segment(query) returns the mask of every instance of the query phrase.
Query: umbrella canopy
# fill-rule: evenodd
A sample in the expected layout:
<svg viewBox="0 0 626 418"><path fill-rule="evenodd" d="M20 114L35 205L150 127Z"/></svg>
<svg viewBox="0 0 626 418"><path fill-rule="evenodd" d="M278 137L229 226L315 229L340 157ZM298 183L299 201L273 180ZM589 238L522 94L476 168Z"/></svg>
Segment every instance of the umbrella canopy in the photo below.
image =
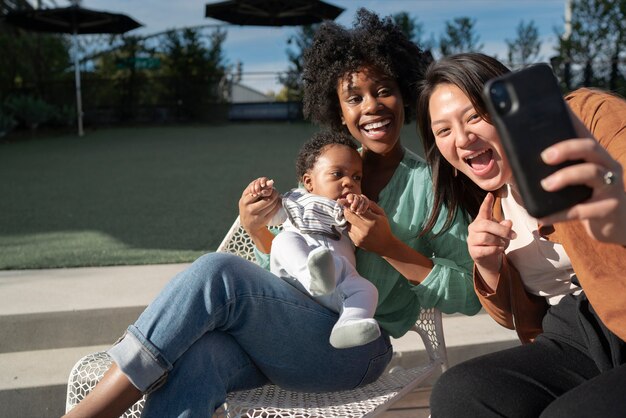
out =
<svg viewBox="0 0 626 418"><path fill-rule="evenodd" d="M63 8L40 9L9 12L6 17L7 22L27 30L43 32L75 34L121 34L143 25L126 15L84 8L77 6L71 6Z"/></svg>
<svg viewBox="0 0 626 418"><path fill-rule="evenodd" d="M234 24L243 25L272 26L291 26L315 24L325 20L333 20L342 13L344 9L320 0L230 0L217 3L207 4L205 10L205 16Z"/></svg>
<svg viewBox="0 0 626 418"><path fill-rule="evenodd" d="M83 128L82 117L83 117L77 42L76 34L121 34L136 28L142 25L126 15L84 8L76 6L62 8L40 9L9 12L5 17L5 21L26 30L42 32L72 34L75 48L74 55L78 132L79 136L83 136Z"/></svg>

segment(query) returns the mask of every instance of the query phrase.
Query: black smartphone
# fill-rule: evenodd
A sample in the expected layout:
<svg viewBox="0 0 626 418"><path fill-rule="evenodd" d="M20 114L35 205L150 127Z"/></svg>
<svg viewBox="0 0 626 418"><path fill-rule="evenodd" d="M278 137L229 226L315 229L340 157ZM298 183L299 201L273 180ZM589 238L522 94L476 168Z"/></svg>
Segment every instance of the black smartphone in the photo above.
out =
<svg viewBox="0 0 626 418"><path fill-rule="evenodd" d="M584 185L570 186L555 192L547 192L541 186L540 181L552 173L566 166L578 163L578 161L570 161L554 166L545 164L539 154L551 145L564 140L578 137L556 79L550 66L542 63L489 80L485 85L483 93L489 115L498 132L520 194L527 212L537 218L552 214L572 206L589 198L592 190Z"/></svg>

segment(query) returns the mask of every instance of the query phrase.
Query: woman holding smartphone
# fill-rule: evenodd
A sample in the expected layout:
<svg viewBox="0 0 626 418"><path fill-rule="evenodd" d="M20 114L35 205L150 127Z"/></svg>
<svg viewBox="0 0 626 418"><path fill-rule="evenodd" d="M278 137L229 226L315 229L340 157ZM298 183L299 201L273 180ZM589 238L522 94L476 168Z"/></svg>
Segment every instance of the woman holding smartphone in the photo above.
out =
<svg viewBox="0 0 626 418"><path fill-rule="evenodd" d="M622 164L626 163L626 101L597 90L581 89L566 95L579 138L562 141L544 150L541 156L545 164L556 165L567 160L581 160L578 164L561 169L541 181L545 191L555 191L571 185L585 185L593 189L590 199L544 219L535 219L526 212L497 132L490 120L481 94L486 81L510 71L498 61L482 54L458 54L433 63L427 70L418 101L418 119L427 159L432 168L435 186L434 218L444 206L452 213L459 208L474 219L469 227L468 248L475 263L474 284L476 292L487 312L500 324L516 330L522 342L527 344L467 361L445 372L433 389L431 407L432 417L557 417L623 416L625 410L626 355L626 209Z"/></svg>

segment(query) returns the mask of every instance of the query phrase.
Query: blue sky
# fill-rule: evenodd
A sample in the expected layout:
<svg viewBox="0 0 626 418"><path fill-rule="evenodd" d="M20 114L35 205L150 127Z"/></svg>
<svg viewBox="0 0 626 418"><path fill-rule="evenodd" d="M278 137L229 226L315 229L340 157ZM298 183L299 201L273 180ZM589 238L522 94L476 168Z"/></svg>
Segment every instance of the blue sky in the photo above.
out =
<svg viewBox="0 0 626 418"><path fill-rule="evenodd" d="M556 40L555 29L563 28L565 0L325 0L346 10L335 21L348 27L352 23L356 10L360 7L368 8L383 16L405 11L422 23L426 39L433 36L437 39L444 32L445 22L458 17L466 16L476 20L476 32L484 45L483 52L505 58L507 49L505 40L516 38L516 29L520 21L534 21L538 28L542 42L542 60L548 60L553 53ZM245 76L243 82L260 91L279 90L275 75L267 74L286 70L288 66L286 51L288 38L297 31L292 26L283 28L226 26L228 34L224 46L227 63L234 65L238 60L242 62ZM81 6L129 14L145 26L131 33L139 35L147 35L174 28L222 23L204 16L204 6L221 0L200 1L196 0L83 0ZM63 1L56 1L61 6Z"/></svg>

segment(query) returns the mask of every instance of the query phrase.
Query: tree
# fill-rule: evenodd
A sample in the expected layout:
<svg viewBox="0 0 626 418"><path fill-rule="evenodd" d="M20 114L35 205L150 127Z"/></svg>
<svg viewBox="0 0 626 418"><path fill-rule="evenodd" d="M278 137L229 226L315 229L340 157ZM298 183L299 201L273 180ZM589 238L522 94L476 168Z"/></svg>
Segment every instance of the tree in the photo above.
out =
<svg viewBox="0 0 626 418"><path fill-rule="evenodd" d="M613 33L612 48L609 53L610 57L610 67L608 89L621 92L622 95L626 96L626 80L620 68L620 64L624 61L624 49L626 49L626 30L623 23L626 19L626 0L620 0L612 9L609 20Z"/></svg>
<svg viewBox="0 0 626 418"><path fill-rule="evenodd" d="M170 118L197 119L207 117L209 105L221 100L220 84L226 72L222 47L226 32L219 29L209 33L196 27L157 33L146 37L124 36L108 40L109 48L105 49L103 39L89 49L95 52L84 59L96 63L94 75L99 83L91 83L92 90L88 97L91 106L114 108L122 120L133 120L142 115L136 111L156 104L176 110L164 117Z"/></svg>
<svg viewBox="0 0 626 418"><path fill-rule="evenodd" d="M626 27L623 23L626 19L626 0L571 0L571 20L569 24L571 31L560 36L556 56L554 61L557 72L561 77L567 90L581 85L608 88L626 94L626 86L624 82L623 70L624 52L626 40Z"/></svg>
<svg viewBox="0 0 626 418"><path fill-rule="evenodd" d="M314 35L319 25L304 25L297 30L296 34L289 37L287 41L288 47L286 51L289 62L289 66L286 72L278 77L279 81L285 87L277 97L286 101L295 100L301 100L303 95L303 86L301 76L303 68L303 52L311 46L313 42Z"/></svg>
<svg viewBox="0 0 626 418"><path fill-rule="evenodd" d="M67 38L61 35L33 33L16 29L14 30L0 32L0 54L2 61L0 68L0 100L4 98L5 94L17 88L23 88L37 96L43 96L46 92L46 83L67 78L66 69L70 66L69 45Z"/></svg>
<svg viewBox="0 0 626 418"><path fill-rule="evenodd" d="M146 48L142 38L130 35L122 37L120 46L102 57L101 64L99 68L99 75L104 76L112 81L114 88L98 89L98 95L102 100L108 95L115 97L108 103L117 105L122 120L132 120L135 116L138 105L146 103L146 97L141 92L146 91L151 93L156 90L153 85L149 85L146 73L141 71L138 64L140 57L145 57L149 52Z"/></svg>
<svg viewBox="0 0 626 418"><path fill-rule="evenodd" d="M522 20L517 27L517 38L513 40L506 39L505 41L508 47L508 60L510 65L514 67L523 67L539 60L539 53L541 46L538 29L532 20L527 24Z"/></svg>
<svg viewBox="0 0 626 418"><path fill-rule="evenodd" d="M432 39L428 40L424 40L424 34L423 23L416 18L412 18L407 12L402 11L392 16L394 22L407 37L409 39L424 50L428 50L432 49L434 43Z"/></svg>
<svg viewBox="0 0 626 418"><path fill-rule="evenodd" d="M187 28L180 31L171 31L166 34L163 44L163 74L169 78L169 99L179 103L183 114L197 118L203 115L206 105L220 99L219 92L219 85L226 72L225 59L223 54L222 45L226 37L226 32L218 28L207 35L208 45L205 44L204 36L196 29Z"/></svg>
<svg viewBox="0 0 626 418"><path fill-rule="evenodd" d="M180 31L171 31L166 34L163 51L165 55L164 66L165 72L169 75L180 77L204 77L220 79L224 74L225 69L222 45L226 37L226 32L222 30L217 29L208 35L208 40L209 44L206 46L203 37L198 30L191 28L187 28Z"/></svg>
<svg viewBox="0 0 626 418"><path fill-rule="evenodd" d="M476 21L467 17L457 17L451 22L446 20L446 26L445 33L440 38L439 45L442 55L445 56L463 52L479 52L483 49L483 44L479 44L480 37L475 32L475 26Z"/></svg>
<svg viewBox="0 0 626 418"><path fill-rule="evenodd" d="M286 86L282 86L284 87L277 93L273 95L273 96L276 101L283 102L289 101L290 95L293 94Z"/></svg>

